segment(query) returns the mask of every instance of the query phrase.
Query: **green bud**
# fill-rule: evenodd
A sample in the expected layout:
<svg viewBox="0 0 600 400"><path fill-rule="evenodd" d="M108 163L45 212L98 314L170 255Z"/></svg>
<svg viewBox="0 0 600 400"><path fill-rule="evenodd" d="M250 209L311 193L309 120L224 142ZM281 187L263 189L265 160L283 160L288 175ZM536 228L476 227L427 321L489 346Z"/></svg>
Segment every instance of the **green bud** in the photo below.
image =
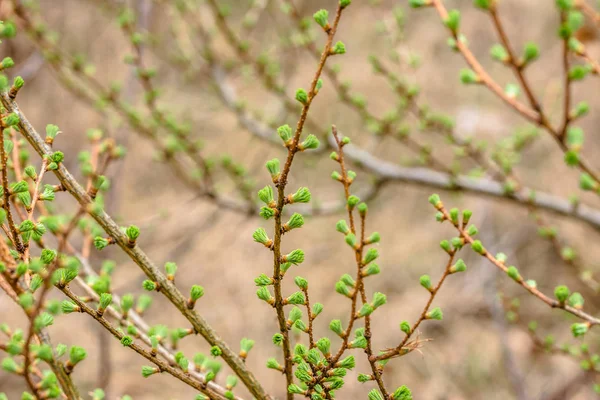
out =
<svg viewBox="0 0 600 400"><path fill-rule="evenodd" d="M23 369L21 366L17 365L13 358L7 357L2 360L2 369L8 372L13 373L20 373Z"/></svg>
<svg viewBox="0 0 600 400"><path fill-rule="evenodd" d="M318 93L322 87L323 85L323 81L320 77L317 81L317 83L315 87L315 93Z"/></svg>
<svg viewBox="0 0 600 400"><path fill-rule="evenodd" d="M319 339L316 343L317 348L318 348L325 357L328 357L330 353L331 342L330 341L327 337L324 337Z"/></svg>
<svg viewBox="0 0 600 400"><path fill-rule="evenodd" d="M20 119L17 114L13 113L10 114L6 116L7 117L2 118L2 122L5 127L10 127L18 125L20 123Z"/></svg>
<svg viewBox="0 0 600 400"><path fill-rule="evenodd" d="M360 202L360 200L357 196L353 195L352 195L348 197L347 203L349 208L352 209Z"/></svg>
<svg viewBox="0 0 600 400"><path fill-rule="evenodd" d="M267 287L263 286L261 288L260 286L256 293L258 298L272 305L273 305L275 301L273 297L269 291Z"/></svg>
<svg viewBox="0 0 600 400"><path fill-rule="evenodd" d="M299 149L302 151L309 149L317 149L321 143L315 135L309 134L306 139L298 145Z"/></svg>
<svg viewBox="0 0 600 400"><path fill-rule="evenodd" d="M518 270L515 266L511 266L507 268L507 275L512 279L518 282L519 282L523 279L522 278Z"/></svg>
<svg viewBox="0 0 600 400"><path fill-rule="evenodd" d="M306 301L304 293L300 291L294 293L285 299L284 300L284 304L303 305L307 302Z"/></svg>
<svg viewBox="0 0 600 400"><path fill-rule="evenodd" d="M338 41L331 50L331 53L334 54L345 54L346 52L346 48L343 42L339 41Z"/></svg>
<svg viewBox="0 0 600 400"><path fill-rule="evenodd" d="M355 249L359 248L358 247L358 244L356 236L352 233L350 233L345 236L345 240L347 244Z"/></svg>
<svg viewBox="0 0 600 400"><path fill-rule="evenodd" d="M133 225L130 225L126 230L126 234L129 240L130 244L134 244L140 234L140 230L137 226Z"/></svg>
<svg viewBox="0 0 600 400"><path fill-rule="evenodd" d="M355 367L355 359L353 355L351 355L339 361L335 364L335 367L339 368L352 369Z"/></svg>
<svg viewBox="0 0 600 400"><path fill-rule="evenodd" d="M583 296L579 293L577 292L573 292L575 293L571 294L568 300L569 305L577 309L582 309L584 304L584 300Z"/></svg>
<svg viewBox="0 0 600 400"><path fill-rule="evenodd" d="M1 61L0 66L0 70L10 68L14 66L14 62L11 57L6 57Z"/></svg>
<svg viewBox="0 0 600 400"><path fill-rule="evenodd" d="M145 379L146 378L152 375L160 372L160 370L158 368L149 366L142 366L142 375Z"/></svg>
<svg viewBox="0 0 600 400"><path fill-rule="evenodd" d="M432 289L432 284L429 275L422 275L420 278L420 284L429 291L433 290Z"/></svg>
<svg viewBox="0 0 600 400"><path fill-rule="evenodd" d="M380 234L377 232L373 232L366 240L366 244L378 243L381 239Z"/></svg>
<svg viewBox="0 0 600 400"><path fill-rule="evenodd" d="M442 320L443 316L443 315L442 311L440 307L436 307L428 312L426 315L426 319L437 320Z"/></svg>
<svg viewBox="0 0 600 400"><path fill-rule="evenodd" d="M585 191L597 191L599 187L599 184L589 174L585 173L582 173L580 177L580 188Z"/></svg>
<svg viewBox="0 0 600 400"><path fill-rule="evenodd" d="M468 235L472 237L478 234L478 230L476 226L474 225L470 225L467 230Z"/></svg>
<svg viewBox="0 0 600 400"><path fill-rule="evenodd" d="M347 234L351 231L350 230L345 220L339 220L336 225L336 229L337 231L346 235Z"/></svg>
<svg viewBox="0 0 600 400"><path fill-rule="evenodd" d="M524 48L523 63L527 64L533 61L539 57L539 50L538 46L534 43L533 42L529 42L527 43L526 43Z"/></svg>
<svg viewBox="0 0 600 400"><path fill-rule="evenodd" d="M35 228L35 224L31 221L29 220L26 220L22 221L18 228L19 232L24 233L24 232L28 232L34 229Z"/></svg>
<svg viewBox="0 0 600 400"><path fill-rule="evenodd" d="M509 57L508 53L504 47L505 46L503 46L499 44L495 44L490 50L490 54L493 59L504 63L508 61Z"/></svg>
<svg viewBox="0 0 600 400"><path fill-rule="evenodd" d="M51 161L58 164L64 160L64 153L60 151L56 151L50 155L50 159L53 160Z"/></svg>
<svg viewBox="0 0 600 400"><path fill-rule="evenodd" d="M397 400L411 400L413 399L412 394L409 388L404 385L396 389L392 395L392 399Z"/></svg>
<svg viewBox="0 0 600 400"><path fill-rule="evenodd" d="M368 207L366 203L363 202L359 204L357 208L359 213L362 216L360 217L365 217L368 210Z"/></svg>
<svg viewBox="0 0 600 400"><path fill-rule="evenodd" d="M452 32L456 34L459 29L460 25L460 23L461 15L459 11L454 9L455 10L450 10L447 17L444 21L444 23Z"/></svg>
<svg viewBox="0 0 600 400"><path fill-rule="evenodd" d="M290 204L297 203L306 203L310 202L311 198L311 194L308 188L304 187L300 187L294 194L290 195L287 196L287 199Z"/></svg>
<svg viewBox="0 0 600 400"><path fill-rule="evenodd" d="M142 286L145 290L150 291L158 290L158 285L156 282L149 280L144 280Z"/></svg>
<svg viewBox="0 0 600 400"><path fill-rule="evenodd" d="M377 259L379 255L378 250L374 248L370 248L366 253L362 261L362 265L366 265L373 261Z"/></svg>
<svg viewBox="0 0 600 400"><path fill-rule="evenodd" d="M568 287L564 285L560 285L555 288L554 293L555 296L558 301L562 304L564 304L570 294Z"/></svg>
<svg viewBox="0 0 600 400"><path fill-rule="evenodd" d="M583 80L589 73L593 71L593 67L588 64L584 65L577 65L575 66L569 71L568 76L570 80L575 81Z"/></svg>
<svg viewBox="0 0 600 400"><path fill-rule="evenodd" d="M374 307L372 305L368 304L363 304L363 305L356 315L359 317L363 317L369 315L374 311Z"/></svg>
<svg viewBox="0 0 600 400"><path fill-rule="evenodd" d="M120 303L121 309L125 314L133 307L134 303L134 299L133 295L129 294L125 294L121 299Z"/></svg>
<svg viewBox="0 0 600 400"><path fill-rule="evenodd" d="M386 303L387 301L385 294L379 292L375 292L373 298L372 306L376 309L379 307L380 307Z"/></svg>
<svg viewBox="0 0 600 400"><path fill-rule="evenodd" d="M24 170L25 174L30 178L35 181L37 179L37 175L36 171L34 167L30 165L31 166L27 166Z"/></svg>
<svg viewBox="0 0 600 400"><path fill-rule="evenodd" d="M265 286L273 284L273 279L269 277L265 274L261 274L259 277L255 278L254 283L255 281L256 286Z"/></svg>
<svg viewBox="0 0 600 400"><path fill-rule="evenodd" d="M337 334L338 336L342 336L344 333L343 329L342 328L341 321L339 320L332 320L329 326L330 330Z"/></svg>
<svg viewBox="0 0 600 400"><path fill-rule="evenodd" d="M103 310L110 306L110 305L112 302L112 295L109 293L103 293L100 295L99 304L99 309L101 309Z"/></svg>
<svg viewBox="0 0 600 400"><path fill-rule="evenodd" d="M262 206L258 214L266 220L267 220L271 218L275 215L276 211L277 210L271 209L273 208Z"/></svg>
<svg viewBox="0 0 600 400"><path fill-rule="evenodd" d="M293 137L293 133L292 129L288 124L281 126L277 129L278 136L279 135L282 140L286 145L290 143Z"/></svg>
<svg viewBox="0 0 600 400"><path fill-rule="evenodd" d="M177 264L172 262L167 262L164 267L167 275L167 279L171 281L173 281L175 277L175 275L177 271Z"/></svg>
<svg viewBox="0 0 600 400"><path fill-rule="evenodd" d="M48 265L54 261L57 255L56 251L51 249L43 249L40 256L40 260L41 260L43 264Z"/></svg>
<svg viewBox="0 0 600 400"><path fill-rule="evenodd" d="M308 287L308 281L305 279L299 276L298 276L294 278L294 280L295 284L301 289L306 290Z"/></svg>
<svg viewBox="0 0 600 400"><path fill-rule="evenodd" d="M109 241L108 239L98 236L94 238L94 245L96 249L101 250L108 246L110 242Z"/></svg>
<svg viewBox="0 0 600 400"><path fill-rule="evenodd" d="M263 189L259 190L258 195L259 199L268 206L271 205L274 201L274 194L273 190L271 186L265 186Z"/></svg>
<svg viewBox="0 0 600 400"><path fill-rule="evenodd" d="M272 246L273 242L267 235L266 231L262 228L259 228L254 231L253 236L254 241L262 244L266 247L270 248Z"/></svg>
<svg viewBox="0 0 600 400"><path fill-rule="evenodd" d="M588 114L590 107L588 102L583 101L579 103L578 103L572 113L572 117L574 118L578 118Z"/></svg>
<svg viewBox="0 0 600 400"><path fill-rule="evenodd" d="M283 369L283 367L279 364L275 358L269 358L266 364L267 368L282 371Z"/></svg>
<svg viewBox="0 0 600 400"><path fill-rule="evenodd" d="M499 252L501 253L497 253L495 257L500 263L505 263L507 259L507 258L506 254Z"/></svg>
<svg viewBox="0 0 600 400"><path fill-rule="evenodd" d="M467 84L476 84L481 82L481 80L477 73L472 70L468 69L462 69L460 72L460 79L462 83Z"/></svg>
<svg viewBox="0 0 600 400"><path fill-rule="evenodd" d="M400 323L400 327L401 331L407 334L410 334L411 331L411 327L408 321L403 321Z"/></svg>
<svg viewBox="0 0 600 400"><path fill-rule="evenodd" d="M190 290L190 298L194 303L204 295L204 289L202 286L198 285L193 285Z"/></svg>
<svg viewBox="0 0 600 400"><path fill-rule="evenodd" d="M298 320L302 318L302 311L301 309L297 307L293 307L289 315L288 320L292 322L296 322Z"/></svg>
<svg viewBox="0 0 600 400"><path fill-rule="evenodd" d="M21 193L28 192L29 188L29 187L26 181L22 180L21 181L13 183L9 185L9 190L11 194L16 194Z"/></svg>
<svg viewBox="0 0 600 400"><path fill-rule="evenodd" d="M308 96L307 92L303 89L297 89L295 96L295 99L299 102L305 105L308 103Z"/></svg>
<svg viewBox="0 0 600 400"><path fill-rule="evenodd" d="M241 351L241 355L245 355L242 357L245 358L249 352L254 346L255 342L252 340L247 338L243 338L240 343Z"/></svg>
<svg viewBox="0 0 600 400"><path fill-rule="evenodd" d="M442 240L440 243L440 247L449 254L453 253L452 252L452 249L449 241L447 240Z"/></svg>
<svg viewBox="0 0 600 400"><path fill-rule="evenodd" d="M303 262L304 260L304 253L301 249L296 249L286 255L282 256L282 258L281 262L283 263L287 263L288 262L297 265Z"/></svg>
<svg viewBox="0 0 600 400"><path fill-rule="evenodd" d="M347 297L351 297L351 293L346 284L342 281L337 281L335 287L336 292L343 295Z"/></svg>
<svg viewBox="0 0 600 400"><path fill-rule="evenodd" d="M288 386L288 392L294 394L298 394L302 395L306 394L306 390L304 390L297 385L296 384L292 384Z"/></svg>
<svg viewBox="0 0 600 400"><path fill-rule="evenodd" d="M440 209L443 207L443 204L438 194L432 194L429 198L429 203L432 204L435 208L439 210Z"/></svg>
<svg viewBox="0 0 600 400"><path fill-rule="evenodd" d="M302 215L298 213L294 213L290 218L287 223L284 224L283 229L285 231L290 231L290 230L302 227L304 223L304 219Z"/></svg>
<svg viewBox="0 0 600 400"><path fill-rule="evenodd" d="M409 0L409 3L410 7L414 8L418 8L422 7L429 6L433 3L432 2L431 0Z"/></svg>
<svg viewBox="0 0 600 400"><path fill-rule="evenodd" d="M347 7L351 4L351 0L339 0L339 4L342 9L346 8Z"/></svg>
<svg viewBox="0 0 600 400"><path fill-rule="evenodd" d="M48 142L52 143L52 142L55 138L61 132L58 126L52 124L48 124L46 127L46 142Z"/></svg>
<svg viewBox="0 0 600 400"><path fill-rule="evenodd" d="M20 76L18 76L14 78L13 82L13 86L16 90L21 89L24 85L24 79Z"/></svg>
<svg viewBox="0 0 600 400"><path fill-rule="evenodd" d="M212 356L214 357L218 357L222 355L222 350L217 346L212 346L210 350Z"/></svg>
<svg viewBox="0 0 600 400"><path fill-rule="evenodd" d="M459 211L457 208L453 208L449 211L450 217L450 219L454 225L458 225Z"/></svg>
<svg viewBox="0 0 600 400"><path fill-rule="evenodd" d="M481 255L485 255L487 252L485 248L483 246L481 242L482 241L476 240L471 244L472 250Z"/></svg>
<svg viewBox="0 0 600 400"><path fill-rule="evenodd" d="M349 348L360 348L364 349L367 347L368 343L367 339L363 336L359 336L349 343Z"/></svg>
<svg viewBox="0 0 600 400"><path fill-rule="evenodd" d="M329 14L327 10L323 9L322 9L313 14L314 21L324 29L327 30L329 27L328 16Z"/></svg>
<svg viewBox="0 0 600 400"><path fill-rule="evenodd" d="M323 305L320 303L315 303L312 308L312 317L314 318L320 314L323 310Z"/></svg>
<svg viewBox="0 0 600 400"><path fill-rule="evenodd" d="M129 336L126 335L122 337L121 341L120 341L123 346L128 347L132 345L133 343L133 339Z"/></svg>
<svg viewBox="0 0 600 400"><path fill-rule="evenodd" d="M271 176L273 181L275 182L278 180L280 173L280 164L279 160L275 158L266 162L266 167L269 172Z"/></svg>
<svg viewBox="0 0 600 400"><path fill-rule="evenodd" d="M72 346L69 353L69 361L72 367L73 366L74 366L85 359L87 355L87 352L82 347L76 346Z"/></svg>
<svg viewBox="0 0 600 400"><path fill-rule="evenodd" d="M450 269L450 273L462 272L466 271L467 268L466 265L462 259L459 259Z"/></svg>
<svg viewBox="0 0 600 400"><path fill-rule="evenodd" d="M575 323L571 325L571 330L574 337L579 337L584 335L588 332L589 327L588 323Z"/></svg>

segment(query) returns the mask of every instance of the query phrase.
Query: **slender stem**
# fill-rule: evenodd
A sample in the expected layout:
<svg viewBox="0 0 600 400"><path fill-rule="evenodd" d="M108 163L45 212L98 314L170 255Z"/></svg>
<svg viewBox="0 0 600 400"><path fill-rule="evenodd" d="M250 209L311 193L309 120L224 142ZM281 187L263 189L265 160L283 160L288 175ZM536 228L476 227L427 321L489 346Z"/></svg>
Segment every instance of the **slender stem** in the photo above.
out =
<svg viewBox="0 0 600 400"><path fill-rule="evenodd" d="M524 279L520 278L514 281L530 293L552 308L559 308L587 322L590 326L600 324L600 319L593 316L581 310L566 304L561 303L558 301L547 296L534 286L529 284ZM491 253L485 250L481 255L486 258L499 269L505 273L508 271L508 267L502 262L496 259ZM464 227L458 224L453 224L455 228L460 234L461 238L463 238L466 244L471 244L475 241L467 232ZM451 221L448 211L443 207L438 209L448 221Z"/></svg>
<svg viewBox="0 0 600 400"><path fill-rule="evenodd" d="M285 188L287 184L287 178L296 153L300 151L298 145L301 137L311 104L317 93L316 90L317 84L330 53L333 41L341 16L343 8L338 6L333 24L331 26L327 32L328 37L321 56L317 69L313 78L309 89L306 103L303 106L300 117L297 123L293 138L291 143L288 147L288 153L286 161L276 184L277 188L277 202L275 218L275 232L273 248L274 261L273 272L275 304L280 331L283 336L284 370L286 377L286 388L293 383L293 378L291 348L285 314L284 309L283 298L281 290L281 259L282 219L283 211L286 201ZM287 392L287 399L292 400L294 394Z"/></svg>
<svg viewBox="0 0 600 400"><path fill-rule="evenodd" d="M357 318L357 300L359 293L363 304L368 302L364 285L364 277L362 273L363 263L363 253L365 245L365 231L366 217L364 214L360 216L360 228L359 246L354 249L357 270L355 282L355 288L351 298L351 305L350 320L343 336L343 341L338 351L330 364L335 365L347 348L350 335L354 324ZM365 315L365 331L364 335L367 341L365 352L369 361L374 378L378 385L381 392L385 398L389 397L381 376L381 372L377 366L375 361L371 361L372 353L372 337L370 315ZM341 173L341 183L343 184L346 202L348 202L350 195L350 186L352 182L348 175L345 164L344 153L344 145L339 137L335 124L332 128L332 134L338 147L338 161L340 165ZM352 233L356 235L356 228L354 222L353 209L347 204L348 217L350 221Z"/></svg>
<svg viewBox="0 0 600 400"><path fill-rule="evenodd" d="M452 253L449 258L443 274L437 284L430 291L430 296L419 317L412 326L410 332L408 332L400 344L394 348L390 349L379 355L370 359L371 362L385 360L400 355L406 354L405 347L410 339L416 331L421 323L425 320L431 306L435 297L441 288L445 280L449 274L456 253Z"/></svg>
<svg viewBox="0 0 600 400"><path fill-rule="evenodd" d="M11 239L17 251L22 254L24 251L24 247L13 219L10 204L10 193L8 179L7 156L4 145L5 140L3 132L6 128L2 122L0 122L0 159L2 171L3 204L3 208L6 210L8 224L11 232Z"/></svg>

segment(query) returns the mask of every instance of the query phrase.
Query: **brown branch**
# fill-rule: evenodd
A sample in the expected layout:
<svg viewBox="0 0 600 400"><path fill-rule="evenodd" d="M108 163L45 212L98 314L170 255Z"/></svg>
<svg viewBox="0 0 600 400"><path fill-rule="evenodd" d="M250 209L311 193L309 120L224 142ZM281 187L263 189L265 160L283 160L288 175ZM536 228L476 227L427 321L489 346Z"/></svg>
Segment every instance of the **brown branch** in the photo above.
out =
<svg viewBox="0 0 600 400"><path fill-rule="evenodd" d="M579 309L566 304L560 303L559 301L549 297L543 293L536 287L528 284L522 277L514 281L521 286L531 294L552 308L559 308L585 321L591 326L600 324L600 319L597 318ZM491 253L484 249L481 255L489 260L494 265L503 272L507 273L508 267L502 262L496 259ZM453 225L460 235L464 240L465 244L471 244L475 241L467 232L464 227L454 222ZM439 212L441 212L446 220L451 221L448 211L442 206L437 208Z"/></svg>
<svg viewBox="0 0 600 400"><path fill-rule="evenodd" d="M161 372L166 372L179 380L209 396L212 399L227 399L224 395L216 391L204 382L200 382L195 379L188 373L182 371L161 360L139 345L134 342L128 347L157 366ZM97 313L97 311L91 308L84 302L79 299L67 286L60 290L73 301L84 312L93 318L115 337L120 340L126 335L123 332L115 327L105 318Z"/></svg>
<svg viewBox="0 0 600 400"><path fill-rule="evenodd" d="M467 63L478 76L480 83L487 87L510 107L527 119L546 129L555 140L563 152L570 150L561 135L561 131L553 127L544 117L544 115L526 106L517 100L508 96L501 87L486 71L464 42L460 38L458 32L450 30L452 36L455 40L457 49L461 54ZM577 164L578 168L592 177L596 183L600 183L600 175L583 157L579 157ZM441 0L431 0L433 6L444 22L448 17L448 13Z"/></svg>
<svg viewBox="0 0 600 400"><path fill-rule="evenodd" d="M349 338L352 332L353 326L357 318L357 304L358 294L360 294L363 305L368 302L364 285L364 277L362 273L363 266L363 253L366 242L365 239L365 215L360 215L360 243L358 247L354 249L357 270L356 275L354 292L352 293L351 300L350 319L347 327L344 332L341 345L338 351L332 360L331 365L335 365L347 348ZM374 378L385 398L389 397L381 376L381 372L377 366L375 360L371 360L372 354L372 335L370 323L370 315L365 315L365 337L367 341L367 346L365 350ZM340 164L341 176L341 183L343 184L346 203L350 196L350 188L352 181L348 176L344 156L344 147L345 145L339 137L335 124L332 128L332 135L337 145L338 153L338 163ZM347 211L352 234L356 235L357 231L355 225L353 213L353 209L347 204Z"/></svg>

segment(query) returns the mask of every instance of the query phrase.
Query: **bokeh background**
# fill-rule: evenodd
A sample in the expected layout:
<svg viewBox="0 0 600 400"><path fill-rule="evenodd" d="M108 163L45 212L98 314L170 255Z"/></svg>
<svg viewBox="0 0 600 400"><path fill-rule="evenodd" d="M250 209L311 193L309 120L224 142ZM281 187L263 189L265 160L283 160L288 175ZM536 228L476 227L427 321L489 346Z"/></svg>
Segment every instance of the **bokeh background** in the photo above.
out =
<svg viewBox="0 0 600 400"><path fill-rule="evenodd" d="M139 243L158 265L170 260L179 264L178 284L185 293L194 282L207 288L196 309L235 348L243 336L257 340L247 364L271 392L281 397L285 385L281 375L265 367L267 357L280 357L280 350L270 342L278 327L273 310L255 297L254 277L271 271L272 254L253 242L250 234L259 226L272 229L270 222L223 208L189 189L164 163L157 162L153 145L114 117L108 118L64 87L29 36L20 29L16 39L2 40L0 54L13 57L17 65L9 74L25 76L26 85L18 97L21 108L40 131L49 122L62 128L55 147L66 153L65 166L77 171L77 152L90 148L84 132L97 127L128 148L127 158L112 165L107 174L114 181L105 208L124 225L135 224L143 228ZM559 344L580 345L571 338L569 327L574 320L531 297L492 266L465 249L461 255L470 267L467 273L450 277L433 304L444 309L444 321L421 324L419 336L430 340L420 350L388 363L384 379L390 388L407 384L416 399L593 399L594 373L583 371L573 357L538 350L527 331L528 321L537 320L540 338L551 333ZM258 138L239 125L235 112L224 106L198 53L192 66L179 62L171 29L175 26L170 1L39 0L39 12L64 52L84 55L101 83L121 82L124 95L144 112L143 94L132 70L123 60L132 49L116 23L115 6L129 5L138 15L138 26L149 36L144 48L144 62L157 68L156 86L161 89L158 105L192 124L191 136L205 141L203 153L219 161L225 154L245 167L259 189L270 181L263 162L284 155L284 149ZM496 144L528 125L483 87L460 85L459 72L465 62L446 45L447 33L434 10L412 11L406 1L354 1L343 17L337 38L346 44L348 54L329 60L341 66L340 78L368 100L369 112L382 117L398 100L387 82L371 72L368 56L377 53L393 71L421 88L420 102L455 118L457 134ZM373 315L374 348L385 349L401 342L400 320L415 320L429 296L418 284L418 277L426 272L435 280L442 273L446 258L437 243L455 235L450 227L436 223L428 198L432 188L393 182L382 187L369 204L368 229L381 232L381 274L367 280L367 292L382 291L389 302ZM560 259L551 243L539 237L537 224L527 209L501 200L441 192L447 205L472 208L483 241L492 252L504 251L525 276L536 280L544 293L563 283L585 295L588 312L596 313L600 304L597 293L577 277L580 272ZM125 349L87 315L75 314L59 317L49 330L54 342L83 345L90 354L73 375L83 394L101 386L112 400L129 393L135 399L190 399L194 391L165 374L142 380L139 371L145 360ZM334 292L334 284L343 273L354 273L353 257L334 223L345 215L341 209L329 215L308 217L305 227L284 237L284 249L303 248L307 261L289 272L309 279L311 300L326 305L315 326L317 337L327 334L330 319L347 317L349 301ZM552 0L501 0L500 14L516 50L529 40L539 44L542 56L526 73L544 107L556 122L561 118L562 85L561 44L556 35L559 17ZM267 0L254 29L241 28L250 0L218 0L232 9L228 22L249 41L254 55L264 51L280 62L280 79L291 97L297 87L308 87L315 67L314 59L290 40L295 31L292 21L280 10L280 2ZM374 137L354 110L339 102L326 77L310 114L324 129L331 124L382 159L404 165L418 165L420 158L392 137ZM527 186L565 197L578 194L584 202L598 206L597 199L578 190L578 173L564 165L562 153L546 132L541 131L533 144L524 151L516 171ZM228 79L251 110L277 123L295 124L298 114L282 111L280 99L266 92L250 68L239 61L215 27L210 7L198 0L203 25L213 34L218 54L228 69ZM498 41L489 19L468 1L445 1L446 6L462 10L464 31L471 50L502 85L514 81L511 71L489 58L489 47ZM298 156L288 187L309 186L316 202L339 202L344 192L328 177L336 166L325 154ZM545 217L577 252L586 271L598 272L598 232L582 223L546 213ZM118 262L112 289L117 293L141 293L142 272L115 247L92 252L89 260L97 268L106 257ZM598 80L593 78L574 86L574 98L590 102L591 114L578 124L587 131L585 153L597 166ZM451 164L455 150L438 135L419 131L417 121L407 118L413 139L432 147L434 154ZM159 295L153 295L155 303L145 317L149 323L185 327L185 320ZM337 398L362 400L374 385L357 383L354 375L368 370L358 351L359 363ZM0 294L0 321L24 329L27 321L7 296ZM15 400L26 387L23 381L0 371L0 390ZM335 9L335 0L294 0L301 15L309 16L319 8ZM215 174L219 193L236 196L235 185L218 167ZM188 355L209 349L199 336L184 339L180 347ZM600 55L595 28L590 21L584 28L586 44L591 54ZM67 214L75 211L73 200L57 195L58 208ZM372 177L355 166L358 187L367 187ZM10 19L11 1L0 1L2 19ZM599 338L592 333L583 340L595 351ZM294 290L292 279L286 280L285 293ZM518 311L509 305L514 298L521 302ZM402 30L396 22L402 9Z"/></svg>

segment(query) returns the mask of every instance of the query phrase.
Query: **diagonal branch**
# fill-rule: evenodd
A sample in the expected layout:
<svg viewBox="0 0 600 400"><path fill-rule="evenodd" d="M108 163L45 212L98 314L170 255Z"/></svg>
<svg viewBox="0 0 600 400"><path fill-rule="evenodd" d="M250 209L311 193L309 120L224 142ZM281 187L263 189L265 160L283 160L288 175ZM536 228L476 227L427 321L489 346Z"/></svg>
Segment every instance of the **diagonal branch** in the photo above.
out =
<svg viewBox="0 0 600 400"><path fill-rule="evenodd" d="M96 213L90 213L90 215L128 256L140 267L149 278L160 284L161 291L169 300L190 323L196 332L203 336L205 340L213 346L218 346L222 351L222 357L237 375L247 388L257 398L266 399L270 398L260 384L241 359L223 340L209 324L196 312L187 308L187 299L162 273L139 246L130 247L126 236L110 216L102 210ZM48 156L52 153L48 146L29 122L16 103L4 92L0 100L6 109L18 115L20 119L19 127L22 134L41 157ZM62 164L53 172L68 192L87 210L93 201L85 190Z"/></svg>

